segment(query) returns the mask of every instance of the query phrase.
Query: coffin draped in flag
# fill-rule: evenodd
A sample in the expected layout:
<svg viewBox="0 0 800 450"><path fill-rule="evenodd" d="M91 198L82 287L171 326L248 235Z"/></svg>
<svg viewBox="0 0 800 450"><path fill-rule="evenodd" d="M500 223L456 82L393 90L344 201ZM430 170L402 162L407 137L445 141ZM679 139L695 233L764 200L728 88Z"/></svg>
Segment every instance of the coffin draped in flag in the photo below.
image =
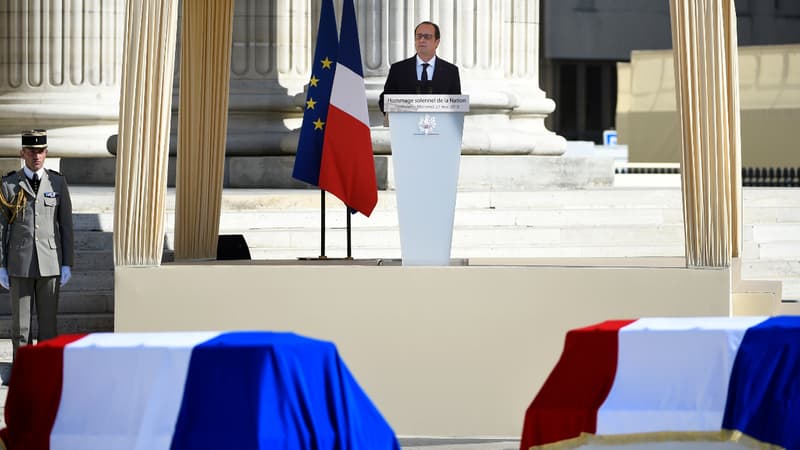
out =
<svg viewBox="0 0 800 450"><path fill-rule="evenodd" d="M339 47L338 42L336 21L333 4L333 0L322 0L321 5L321 10L311 75L304 107L304 113L292 176L297 179L316 186L319 185L320 168L326 129L329 105Z"/></svg>
<svg viewBox="0 0 800 450"><path fill-rule="evenodd" d="M369 217L377 202L377 187L366 97L355 12L353 0L344 0L343 5L338 57L331 95L320 170L319 187L334 194L349 207Z"/></svg>
<svg viewBox="0 0 800 450"><path fill-rule="evenodd" d="M628 448L647 448L651 444L670 444L670 448L775 448L800 449L800 317L742 318L651 318L632 321L610 321L568 332L560 359L526 412L520 448L593 448L624 445Z"/></svg>
<svg viewBox="0 0 800 450"><path fill-rule="evenodd" d="M1 433L8 450L25 450L228 449L400 449L395 434L353 378L333 344L288 333L252 332L215 333L198 332L194 333L104 333L81 336L64 336L19 350L11 378L5 412L7 428Z"/></svg>

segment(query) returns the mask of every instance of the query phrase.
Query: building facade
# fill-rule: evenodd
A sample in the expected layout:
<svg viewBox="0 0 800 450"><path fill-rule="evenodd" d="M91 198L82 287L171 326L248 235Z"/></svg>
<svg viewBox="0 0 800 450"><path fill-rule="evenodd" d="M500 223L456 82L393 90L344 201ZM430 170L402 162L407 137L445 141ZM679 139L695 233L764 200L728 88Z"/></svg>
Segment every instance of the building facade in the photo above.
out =
<svg viewBox="0 0 800 450"><path fill-rule="evenodd" d="M663 50L672 48L669 0L630 0L607 2L596 0L542 0L542 41L541 84L548 97L554 99L558 107L548 120L548 125L557 133L571 140L590 140L601 144L603 131L616 127L617 77L617 62L630 62L633 50ZM800 43L800 0L779 0L767 2L756 0L735 0L739 46L759 46Z"/></svg>

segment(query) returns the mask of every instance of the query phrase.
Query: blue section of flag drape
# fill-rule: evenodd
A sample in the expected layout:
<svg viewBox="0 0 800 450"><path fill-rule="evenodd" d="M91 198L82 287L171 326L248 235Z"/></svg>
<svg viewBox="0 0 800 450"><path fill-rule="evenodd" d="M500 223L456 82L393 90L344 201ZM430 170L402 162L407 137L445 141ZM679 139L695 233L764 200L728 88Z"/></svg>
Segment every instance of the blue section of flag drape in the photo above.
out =
<svg viewBox="0 0 800 450"><path fill-rule="evenodd" d="M292 177L313 185L318 185L325 128L339 46L338 41L336 21L333 4L333 0L322 0L321 10L311 75L304 110L303 121L301 127Z"/></svg>
<svg viewBox="0 0 800 450"><path fill-rule="evenodd" d="M738 350L731 376L723 425L724 429L737 430L760 441L791 449L800 449L800 316L784 316L771 318L747 331Z"/></svg>
<svg viewBox="0 0 800 450"><path fill-rule="evenodd" d="M171 446L171 450L208 449L374 449L399 450L399 445L393 431L360 387L340 357L333 343L306 338L290 333L250 332L227 333L199 345L193 350L181 406Z"/></svg>

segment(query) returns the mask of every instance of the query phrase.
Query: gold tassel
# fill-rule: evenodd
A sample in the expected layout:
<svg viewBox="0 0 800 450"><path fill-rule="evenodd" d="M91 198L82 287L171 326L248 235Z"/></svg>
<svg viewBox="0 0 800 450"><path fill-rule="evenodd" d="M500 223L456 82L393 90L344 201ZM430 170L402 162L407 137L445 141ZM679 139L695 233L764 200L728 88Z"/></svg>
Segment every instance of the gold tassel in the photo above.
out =
<svg viewBox="0 0 800 450"><path fill-rule="evenodd" d="M17 216L20 210L24 210L27 200L26 196L20 190L11 202L8 201L0 189L0 203L4 207L3 212L7 220L9 225L13 223Z"/></svg>

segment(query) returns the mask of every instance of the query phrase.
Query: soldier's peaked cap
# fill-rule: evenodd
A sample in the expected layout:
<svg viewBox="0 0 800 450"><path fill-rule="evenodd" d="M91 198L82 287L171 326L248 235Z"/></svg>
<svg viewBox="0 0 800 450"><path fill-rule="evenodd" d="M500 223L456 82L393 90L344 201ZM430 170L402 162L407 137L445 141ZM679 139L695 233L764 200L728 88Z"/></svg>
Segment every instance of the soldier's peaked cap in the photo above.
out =
<svg viewBox="0 0 800 450"><path fill-rule="evenodd" d="M37 148L43 148L47 147L47 135L46 130L36 129L38 130L31 130L22 132L22 147Z"/></svg>

